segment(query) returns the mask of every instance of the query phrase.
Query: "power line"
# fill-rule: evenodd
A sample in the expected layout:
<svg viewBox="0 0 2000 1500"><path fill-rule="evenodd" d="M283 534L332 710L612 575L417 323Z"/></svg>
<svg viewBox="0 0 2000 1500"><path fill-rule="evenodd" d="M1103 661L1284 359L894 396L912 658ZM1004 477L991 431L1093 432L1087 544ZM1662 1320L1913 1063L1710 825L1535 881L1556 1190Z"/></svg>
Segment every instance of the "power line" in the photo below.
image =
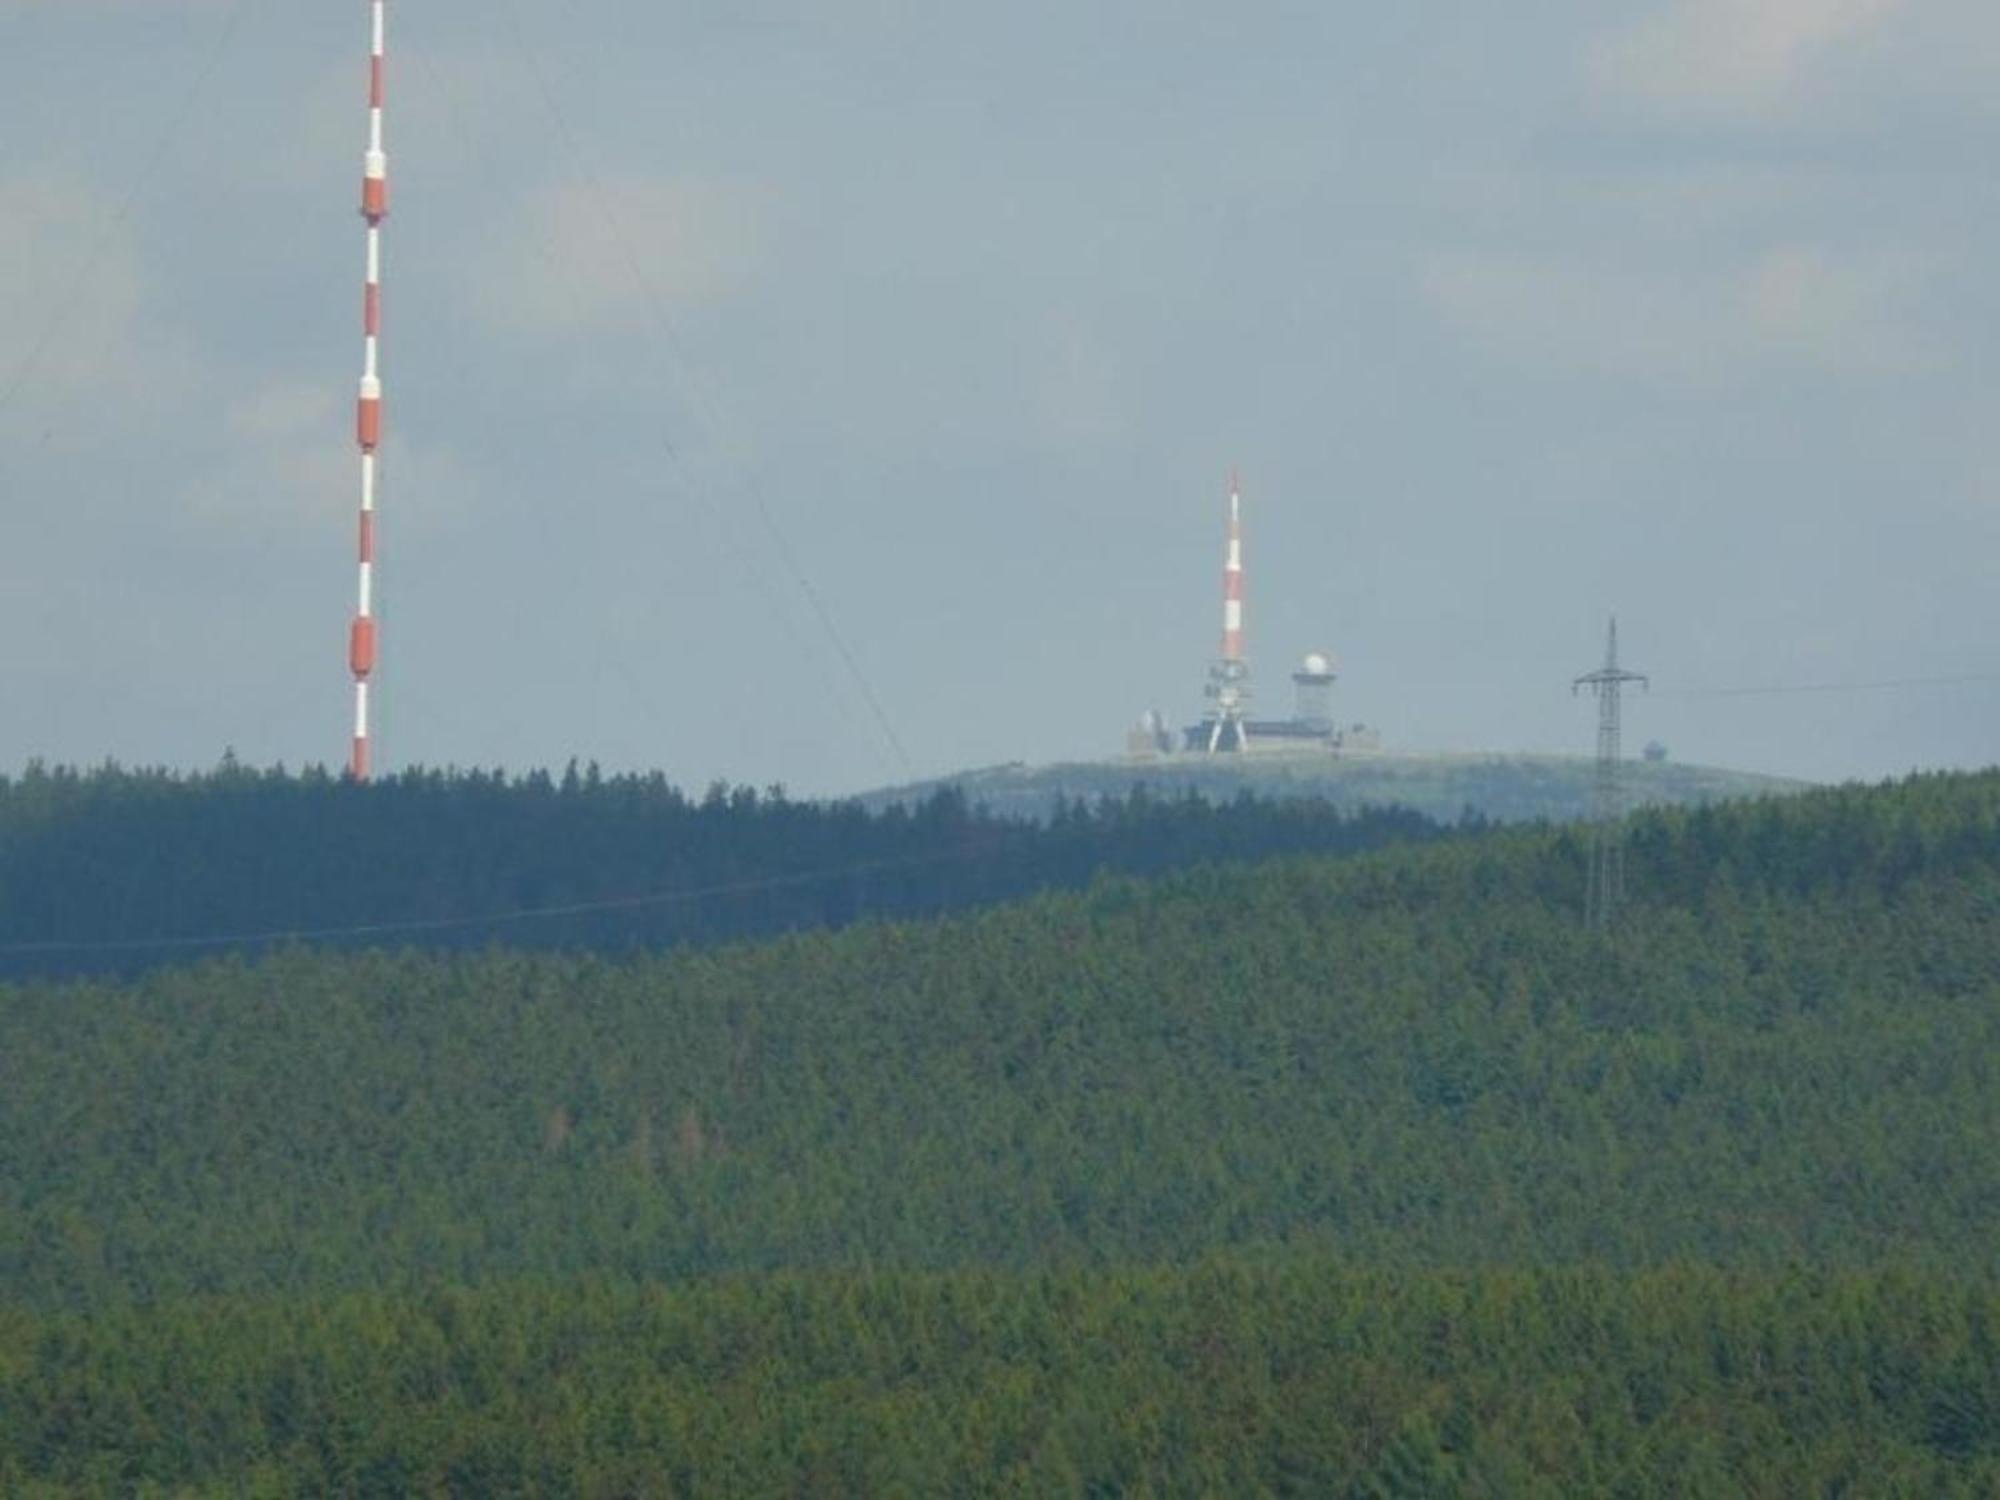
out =
<svg viewBox="0 0 2000 1500"><path fill-rule="evenodd" d="M720 509L705 490L688 482L684 488L714 522L722 545L753 586L762 592L775 620L802 656L810 656L812 647L786 607L785 597L724 521ZM479 174L483 185L491 187L494 180L450 77L424 48L412 51L408 64L423 75L427 93L435 100L467 163ZM526 240L551 286L560 290L574 315L577 305L572 280L547 235L530 222L523 225ZM594 660L595 667L611 671L634 700L640 700L647 691L622 658L614 653L600 653ZM459 348L449 350L457 368L457 384L462 388L472 387L475 367ZM508 423L496 431L501 440L519 440L522 430ZM849 698L829 693L831 703L844 712L849 711ZM665 434L653 433L670 447ZM517 179L509 177L509 186L518 186Z"/></svg>
<svg viewBox="0 0 2000 1500"><path fill-rule="evenodd" d="M54 311L36 341L0 391L0 415L4 415L18 399L53 348L108 255L115 233L127 224L150 183L168 158L204 96L249 10L248 0L234 0L189 90L163 130L155 138L154 147L78 266L69 284L56 299Z"/></svg>
<svg viewBox="0 0 2000 1500"><path fill-rule="evenodd" d="M533 907L510 908L471 916L409 919L347 925L139 939L41 940L0 944L0 956L182 951L434 933L612 912L676 906L719 897L762 893L864 874L937 865L985 855L1003 842L988 838L948 850L867 860L780 875L706 886Z"/></svg>
<svg viewBox="0 0 2000 1500"><path fill-rule="evenodd" d="M664 303L624 230L567 114L549 84L538 50L529 42L514 0L506 0L504 7L540 99L620 255L662 341L673 346L680 342ZM758 519L780 563L809 608L906 778L914 773L913 763L874 687L837 624L822 594L807 576L754 475L745 470L740 473ZM686 467L678 447L666 433L655 428L655 435L671 462L681 469L691 489L699 488ZM718 426L711 413L703 414L712 431ZM694 374L691 362L685 362L692 383Z"/></svg>
<svg viewBox="0 0 2000 1500"><path fill-rule="evenodd" d="M1821 694L1907 689L1940 686L1958 686L2000 682L2000 672L1976 673L1851 682L1829 682L1710 688L1666 689L1656 693L1655 697L1696 699Z"/></svg>

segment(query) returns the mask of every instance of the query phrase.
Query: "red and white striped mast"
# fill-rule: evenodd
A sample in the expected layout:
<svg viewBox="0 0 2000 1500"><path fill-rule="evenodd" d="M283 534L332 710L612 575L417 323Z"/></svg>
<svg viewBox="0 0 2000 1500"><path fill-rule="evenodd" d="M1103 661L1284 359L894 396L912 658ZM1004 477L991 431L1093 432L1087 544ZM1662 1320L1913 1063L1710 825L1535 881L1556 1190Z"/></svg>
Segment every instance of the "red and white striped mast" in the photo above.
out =
<svg viewBox="0 0 2000 1500"><path fill-rule="evenodd" d="M1243 659L1243 575L1240 480L1233 469L1230 481L1228 531L1224 578L1224 618L1222 661L1242 663Z"/></svg>
<svg viewBox="0 0 2000 1500"><path fill-rule="evenodd" d="M375 514L379 479L378 453L382 430L382 387L379 364L381 325L381 230L388 211L387 157L384 147L386 44L385 0L369 0L372 36L370 76L368 145L364 160L361 212L366 224L366 272L364 292L364 362L357 405L357 436L362 457L359 527L358 603L350 634L349 659L354 682L354 725L349 773L357 782L370 776L369 680L376 664L377 638L374 604Z"/></svg>
<svg viewBox="0 0 2000 1500"><path fill-rule="evenodd" d="M1240 481L1233 469L1230 477L1227 546L1225 558L1222 648L1220 658L1211 665L1206 693L1215 706L1209 718L1208 753L1245 750L1249 744L1246 708L1249 698L1249 669L1244 653L1244 584Z"/></svg>

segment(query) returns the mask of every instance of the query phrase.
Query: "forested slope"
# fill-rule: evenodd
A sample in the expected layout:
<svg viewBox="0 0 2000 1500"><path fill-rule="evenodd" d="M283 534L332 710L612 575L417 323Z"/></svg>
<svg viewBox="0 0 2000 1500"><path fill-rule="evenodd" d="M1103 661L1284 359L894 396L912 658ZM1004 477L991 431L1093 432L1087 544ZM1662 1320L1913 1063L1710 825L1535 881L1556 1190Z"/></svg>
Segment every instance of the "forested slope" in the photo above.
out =
<svg viewBox="0 0 2000 1500"><path fill-rule="evenodd" d="M593 768L512 778L496 773L414 771L362 785L315 770L296 775L227 765L208 774L31 768L22 778L0 778L0 976L134 971L212 951L264 951L278 934L314 933L319 942L474 950L491 945L624 953L841 925L865 918L933 915L1085 884L1103 869L1135 874L1288 853L1345 853L1440 837L1446 830L1410 810L1338 809L1324 802L1208 804L1190 794L1169 800L1141 792L1060 807L1054 819L1014 820L976 809L949 789L892 809L792 801L780 789L716 786L692 799L658 775L602 777Z"/></svg>
<svg viewBox="0 0 2000 1500"><path fill-rule="evenodd" d="M1627 920L1606 940L1578 920L1584 846L1573 831L1526 828L1354 855L1187 869L920 923L876 923L663 955L286 951L108 980L0 985L0 1489L132 1493L145 1483L265 1490L791 1494L1046 1491L1474 1495L1990 1495L2000 1481L2000 776L1989 773L1635 819Z"/></svg>
<svg viewBox="0 0 2000 1500"><path fill-rule="evenodd" d="M1858 1264L1886 1255L1991 1266L2000 1196L2000 778L1985 776L1642 820L1631 838L1635 910L1616 944L1599 943L1576 919L1581 851L1568 833L1524 832L1361 857L1199 870L920 925L879 925L625 963L585 956L290 953L160 972L134 984L35 985L0 991L0 1268L22 1296L52 1305L185 1290L267 1290L606 1269L656 1275L859 1262L935 1266L1168 1256L1299 1237L1398 1263L1714 1260Z"/></svg>
<svg viewBox="0 0 2000 1500"><path fill-rule="evenodd" d="M1576 1500L1580 1497L1782 1500L1816 1497L1985 1500L2000 1492L2000 1296L1992 1284L1888 1270L1855 1273L1577 1270L1393 1273L1316 1260L1221 1257L1187 1267L1135 1267L1038 1273L781 1273L672 1286L597 1279L395 1295L187 1300L84 1317L0 1311L0 1492L34 1494L616 1496L1287 1495L1353 1500Z"/></svg>

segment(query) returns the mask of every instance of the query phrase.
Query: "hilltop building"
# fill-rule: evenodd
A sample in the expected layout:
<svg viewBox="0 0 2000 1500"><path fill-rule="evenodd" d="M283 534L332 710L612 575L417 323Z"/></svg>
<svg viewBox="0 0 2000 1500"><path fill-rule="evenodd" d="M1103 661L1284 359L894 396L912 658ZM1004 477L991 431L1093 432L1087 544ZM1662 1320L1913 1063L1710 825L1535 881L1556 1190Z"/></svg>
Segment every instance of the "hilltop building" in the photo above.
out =
<svg viewBox="0 0 2000 1500"><path fill-rule="evenodd" d="M1342 728L1336 721L1332 696L1339 670L1331 651L1310 651L1292 674L1296 702L1291 718L1260 720L1250 717L1251 673L1244 647L1244 565L1240 486L1232 475L1229 497L1221 655L1209 665L1204 694L1210 704L1200 720L1180 731L1180 753L1195 755L1243 754L1264 751L1323 751L1337 754L1380 750L1380 734L1358 722ZM1127 755L1150 759L1175 754L1175 736L1158 711L1149 710L1127 736Z"/></svg>

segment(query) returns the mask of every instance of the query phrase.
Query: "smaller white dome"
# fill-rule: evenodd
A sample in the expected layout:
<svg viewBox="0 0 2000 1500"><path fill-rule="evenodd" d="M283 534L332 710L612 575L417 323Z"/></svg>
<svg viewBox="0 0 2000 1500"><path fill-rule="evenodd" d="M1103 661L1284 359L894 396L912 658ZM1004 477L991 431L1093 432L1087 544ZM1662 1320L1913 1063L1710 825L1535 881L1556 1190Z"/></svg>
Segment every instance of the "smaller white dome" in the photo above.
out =
<svg viewBox="0 0 2000 1500"><path fill-rule="evenodd" d="M1304 657L1300 670L1302 675L1313 676L1328 676L1334 673L1336 666L1335 659L1330 651L1312 651Z"/></svg>

